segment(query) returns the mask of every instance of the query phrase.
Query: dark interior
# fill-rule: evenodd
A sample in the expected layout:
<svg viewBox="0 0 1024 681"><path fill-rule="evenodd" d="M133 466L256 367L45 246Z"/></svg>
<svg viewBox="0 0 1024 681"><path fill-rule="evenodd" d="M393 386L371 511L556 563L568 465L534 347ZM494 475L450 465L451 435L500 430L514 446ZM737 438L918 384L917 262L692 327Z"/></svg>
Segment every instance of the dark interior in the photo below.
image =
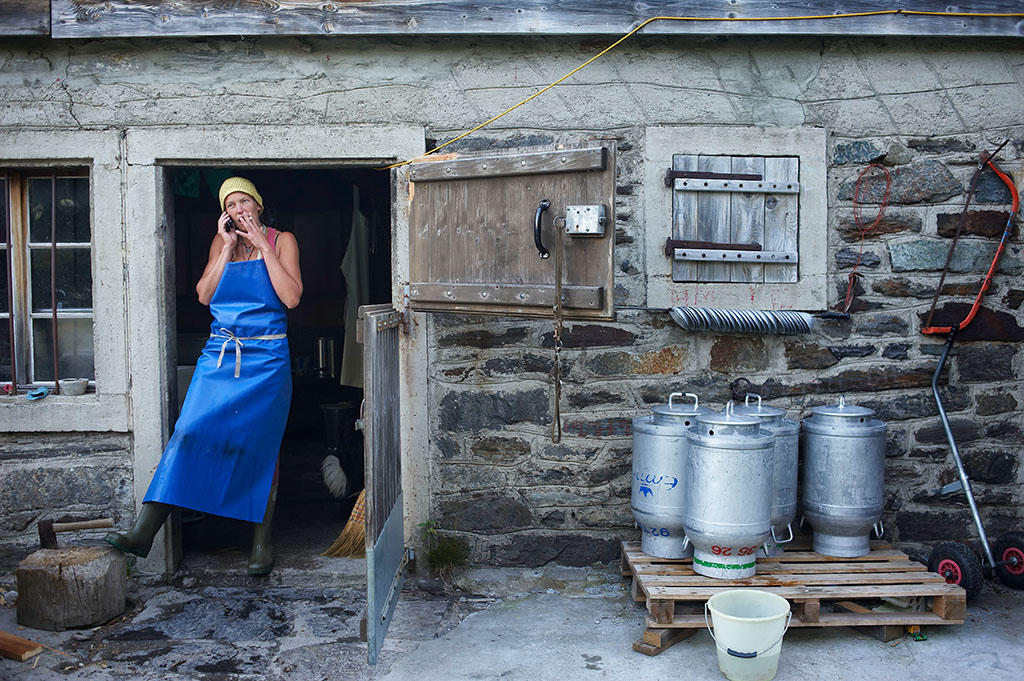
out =
<svg viewBox="0 0 1024 681"><path fill-rule="evenodd" d="M301 562L302 555L320 555L342 530L363 483L362 435L354 428L362 396L361 388L341 385L339 378L345 334L356 331L345 327L346 280L341 268L348 247L358 198L358 207L368 231L364 249L368 267L368 304L390 302L390 205L389 174L372 168L296 169L191 167L173 169L169 176L174 208L176 305L180 394L172 409L175 416L193 365L210 332L210 309L198 302L194 287L205 266L220 213L217 192L222 180L237 174L251 179L265 201L264 223L295 234L299 247L304 290L300 306L288 312L288 332L292 363L293 395L279 460L278 498L273 524L276 559L290 558L289 563ZM252 535L252 524L188 511L182 511L182 549L184 560L197 553L248 553ZM333 495L325 483L321 464L329 454L337 455L348 482L340 498Z"/></svg>

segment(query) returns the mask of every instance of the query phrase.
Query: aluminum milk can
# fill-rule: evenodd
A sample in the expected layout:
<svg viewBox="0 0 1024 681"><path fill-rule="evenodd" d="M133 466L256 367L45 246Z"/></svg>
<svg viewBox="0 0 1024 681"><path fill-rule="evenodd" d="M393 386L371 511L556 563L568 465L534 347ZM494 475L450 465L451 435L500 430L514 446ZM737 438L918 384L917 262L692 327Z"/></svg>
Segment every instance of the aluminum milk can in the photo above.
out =
<svg viewBox="0 0 1024 681"><path fill-rule="evenodd" d="M731 400L722 414L705 414L698 416L696 425L688 434L689 454L685 480L687 491L684 524L687 540L693 547L693 569L703 575L719 578L747 578L756 573L756 553L770 535L774 438L767 430L761 429L759 418L735 414Z"/></svg>
<svg viewBox="0 0 1024 681"><path fill-rule="evenodd" d="M761 421L761 427L776 436L773 460L771 520L771 535L764 546L763 554L770 557L782 555L783 545L793 540L792 523L796 515L798 501L799 441L800 423L785 418L785 409L762 405L761 395L751 393L746 395L745 404L734 409L735 413L756 417ZM751 398L756 398L756 405L751 403Z"/></svg>
<svg viewBox="0 0 1024 681"><path fill-rule="evenodd" d="M699 406L697 395L685 394L693 400L692 404L675 402L679 398L684 397L684 393L671 393L666 404L653 407L650 415L633 419L633 471L631 505L634 517L642 532L642 551L649 555L665 558L684 558L692 556L692 548L684 545L682 522L686 491L683 481L688 453L687 430L694 425L697 414L710 413L710 409Z"/></svg>
<svg viewBox="0 0 1024 681"><path fill-rule="evenodd" d="M872 528L881 536L881 518L884 505L885 437L886 423L872 418L874 411L860 406L846 405L842 396L838 404L812 408L812 415L802 421L803 494L802 505L804 515L813 528L813 550L821 554L840 557L857 557L870 553L869 539Z"/></svg>

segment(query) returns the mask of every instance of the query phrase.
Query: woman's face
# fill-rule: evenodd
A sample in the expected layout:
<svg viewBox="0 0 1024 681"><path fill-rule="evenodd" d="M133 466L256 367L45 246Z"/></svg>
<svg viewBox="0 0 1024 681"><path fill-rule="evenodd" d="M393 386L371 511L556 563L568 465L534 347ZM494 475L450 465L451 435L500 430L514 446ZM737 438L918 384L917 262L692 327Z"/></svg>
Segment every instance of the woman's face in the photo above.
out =
<svg viewBox="0 0 1024 681"><path fill-rule="evenodd" d="M229 194L225 199L225 210L236 224L240 224L240 218L244 215L258 216L262 212L262 208L251 195L239 191Z"/></svg>

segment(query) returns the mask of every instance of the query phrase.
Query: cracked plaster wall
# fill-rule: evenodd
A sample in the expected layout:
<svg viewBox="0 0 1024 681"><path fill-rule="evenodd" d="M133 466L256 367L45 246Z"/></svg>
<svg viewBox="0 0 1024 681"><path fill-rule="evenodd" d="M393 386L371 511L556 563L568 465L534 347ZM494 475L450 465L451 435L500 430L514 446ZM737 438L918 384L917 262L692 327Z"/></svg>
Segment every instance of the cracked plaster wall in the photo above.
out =
<svg viewBox="0 0 1024 681"><path fill-rule="evenodd" d="M909 250L924 242L943 254L948 244L937 223L958 213L978 151L1011 138L1000 159L1017 173L1024 162L1024 52L990 40L636 37L556 88L456 146L465 149L576 141L597 135L617 137L619 143L616 242L616 323L568 325L564 365L563 441L555 446L548 438L551 352L549 323L441 315L429 318L431 514L441 527L469 539L477 562L504 564L581 563L614 558L617 538L635 536L629 511L631 420L674 388L696 391L720 408L738 375L750 379L795 418L845 392L849 401L869 404L890 421L886 523L897 540L908 543L972 536L968 512L961 502L929 498L928 491L952 475L926 387L935 361L936 341L919 336L919 313L926 309L943 263ZM429 138L442 141L506 109L608 46L604 39L256 39L58 41L10 40L0 43L0 129L118 129L184 125L402 123L425 126ZM643 220L640 182L645 126L706 124L825 128L829 135L829 303L839 301L860 242L851 226L853 202L842 190L875 157L928 185L938 181L920 170L927 161L942 165L957 186L942 196L910 198L889 208L885 223L865 242L858 301L851 322L826 322L803 338L685 335L661 314L627 309L646 305L644 240L664 237ZM986 519L998 532L1018 527L1021 519L1020 419L1024 396L1019 336L1011 342L968 342L952 361L948 396ZM1012 330L1021 324L1020 247L1014 244L986 302ZM34 444L8 438L0 471L6 483L29 462ZM972 271L947 278L947 291L968 302L980 274ZM973 233L964 239L970 249L990 249L991 237ZM23 543L24 532L5 531L0 544ZM995 192L985 209L1006 211L1006 200Z"/></svg>

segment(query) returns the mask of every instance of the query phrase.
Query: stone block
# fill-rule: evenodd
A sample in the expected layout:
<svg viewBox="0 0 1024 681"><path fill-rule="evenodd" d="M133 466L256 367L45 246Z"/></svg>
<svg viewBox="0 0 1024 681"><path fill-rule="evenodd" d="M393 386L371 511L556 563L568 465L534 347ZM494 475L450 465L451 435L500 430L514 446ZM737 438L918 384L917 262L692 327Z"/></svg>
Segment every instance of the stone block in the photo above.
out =
<svg viewBox="0 0 1024 681"><path fill-rule="evenodd" d="M463 330L441 336L436 340L438 347L469 347L484 349L506 346L522 342L531 334L531 328L523 326L517 326L503 329L485 329Z"/></svg>
<svg viewBox="0 0 1024 681"><path fill-rule="evenodd" d="M553 461L570 462L581 463L590 461L596 458L598 454L598 449L590 447L575 447L561 442L561 444L549 444L544 447L541 458Z"/></svg>
<svg viewBox="0 0 1024 681"><path fill-rule="evenodd" d="M534 521L532 513L522 502L505 494L491 492L474 494L466 497L444 500L439 504L440 523L443 527L455 531L478 532L488 534L498 534L531 527Z"/></svg>
<svg viewBox="0 0 1024 681"><path fill-rule="evenodd" d="M485 393L474 391L452 391L441 398L438 411L439 426L442 431L455 432L476 432L489 429L498 429L512 424L528 422L544 425L550 424L549 402L550 398L547 390L539 389L513 393L509 392Z"/></svg>
<svg viewBox="0 0 1024 681"><path fill-rule="evenodd" d="M1017 347L1006 344L984 344L968 344L961 346L957 364L960 379L964 381L979 382L994 382L1011 380L1016 376L1013 367L1017 351Z"/></svg>
<svg viewBox="0 0 1024 681"><path fill-rule="evenodd" d="M843 359L849 357L861 358L869 356L875 353L877 349L874 345L838 345L834 346L829 346L829 350L833 356L839 359Z"/></svg>
<svg viewBox="0 0 1024 681"><path fill-rule="evenodd" d="M484 438L473 441L469 448L474 457L490 464L497 465L511 465L529 454L531 450L530 445L527 441L517 438L492 437Z"/></svg>
<svg viewBox="0 0 1024 681"><path fill-rule="evenodd" d="M710 367L712 371L729 374L734 374L741 371L760 371L766 369L768 364L768 355L764 341L758 337L729 335L720 337L712 346L710 360Z"/></svg>
<svg viewBox="0 0 1024 681"><path fill-rule="evenodd" d="M623 328L596 324L577 324L563 328L561 339L563 348L582 348L628 346L633 345L637 340L637 335ZM542 335L542 346L547 347L553 347L553 331Z"/></svg>
<svg viewBox="0 0 1024 681"><path fill-rule="evenodd" d="M1012 197L1009 188L987 165L982 171L976 183L974 195L972 201L979 204L1012 204Z"/></svg>
<svg viewBox="0 0 1024 681"><path fill-rule="evenodd" d="M1011 289L1006 292L1005 301L1006 305L1011 309L1015 310L1019 309L1024 301L1024 290L1018 289Z"/></svg>
<svg viewBox="0 0 1024 681"><path fill-rule="evenodd" d="M584 534L568 534L564 533L552 534L529 532L509 536L509 542L490 546L487 551L486 563L495 566L512 566L535 567L551 563L573 566L585 566L597 563L606 563L618 559L620 555L620 540L616 538L597 537Z"/></svg>
<svg viewBox="0 0 1024 681"><path fill-rule="evenodd" d="M838 251L835 255L835 262L839 268L853 268L859 262L859 267L873 269L877 269L881 263L881 258L875 253L868 250L861 251L845 248Z"/></svg>
<svg viewBox="0 0 1024 681"><path fill-rule="evenodd" d="M1011 485L1016 483L1018 456L1017 451L1010 449L999 449L985 448L966 452L963 457L964 466L971 481L1001 485Z"/></svg>
<svg viewBox="0 0 1024 681"><path fill-rule="evenodd" d="M945 265L949 249L949 242L922 238L912 241L892 243L888 247L893 272L916 271L941 271ZM996 249L996 244L989 242L962 240L957 242L949 267L949 272L960 273L969 272L978 273L980 277L988 270ZM1020 271L1020 261L1005 252L1000 260L998 271L1005 273L1016 273Z"/></svg>
<svg viewBox="0 0 1024 681"><path fill-rule="evenodd" d="M856 140L851 142L838 144L834 147L832 162L834 165L857 164L866 164L874 161L884 155L884 151L875 146L872 142L863 140Z"/></svg>
<svg viewBox="0 0 1024 681"><path fill-rule="evenodd" d="M949 418L950 429L958 446L982 438L981 427L977 422L961 418ZM933 423L920 428L915 435L916 441L923 444L938 444L947 443L947 439L943 425L939 423Z"/></svg>
<svg viewBox="0 0 1024 681"><path fill-rule="evenodd" d="M68 547L56 549L39 549L20 562L15 572L18 592L17 609L17 622L23 626L51 631L92 626L106 622L124 611L127 585L127 567L125 555L110 546L102 547Z"/></svg>
<svg viewBox="0 0 1024 681"><path fill-rule="evenodd" d="M622 417L610 417L588 420L570 420L563 423L563 432L568 435L584 437L630 438L632 434L632 426L631 419Z"/></svg>
<svg viewBox="0 0 1024 681"><path fill-rule="evenodd" d="M567 402L569 406L575 409L584 409L595 406L620 405L623 400L623 396L622 392L612 392L601 390L591 390L572 393L567 397Z"/></svg>
<svg viewBox="0 0 1024 681"><path fill-rule="evenodd" d="M891 186L889 200L891 204L911 204L925 202L938 202L962 193L964 188L962 184L942 162L929 159L897 168L891 172ZM881 202L886 186L885 178L879 173L862 179L859 200L863 203L877 204ZM838 196L839 200L853 200L856 186L855 177L839 185Z"/></svg>
<svg viewBox="0 0 1024 681"><path fill-rule="evenodd" d="M892 211L886 211L878 223L868 231L864 230L874 222L877 213L870 209L865 209L861 214L861 225L857 224L852 214L843 216L838 219L836 226L837 233L841 239L847 242L859 242L862 238L866 240L873 240L889 234L910 233L920 233L923 225L922 218L917 213Z"/></svg>
<svg viewBox="0 0 1024 681"><path fill-rule="evenodd" d="M510 473L505 469L491 465L477 464L439 464L437 468L440 490L445 493L457 493L501 489L507 486Z"/></svg>
<svg viewBox="0 0 1024 681"><path fill-rule="evenodd" d="M945 138L934 138L912 139L907 142L908 147L922 152L937 154L944 154L954 152L973 152L976 148L975 144L969 140L952 137Z"/></svg>
<svg viewBox="0 0 1024 681"><path fill-rule="evenodd" d="M902 510L896 514L896 520L900 541L941 541L958 540L971 536L973 523L969 514L951 510L945 510L936 508L927 510Z"/></svg>
<svg viewBox="0 0 1024 681"><path fill-rule="evenodd" d="M839 360L830 348L819 346L802 340L790 341L785 341L784 350L788 370L807 369L812 370L823 369L837 364Z"/></svg>
<svg viewBox="0 0 1024 681"><path fill-rule="evenodd" d="M882 356L887 359L904 360L908 359L908 352L911 346L909 343L893 343L885 346L882 353Z"/></svg>
<svg viewBox="0 0 1024 681"><path fill-rule="evenodd" d="M862 392L873 392L886 390L930 387L934 367L925 366L904 368L893 366L882 366L872 370L853 369L841 372L833 376L821 376L810 381L788 384L774 378L769 378L759 385L755 384L748 385L749 391L760 394L766 399L779 397L812 394L832 394Z"/></svg>
<svg viewBox="0 0 1024 681"><path fill-rule="evenodd" d="M926 393L919 392L907 395L901 395L883 399L860 399L857 404L873 409L877 418L886 421L900 421L912 419L930 418L938 416L938 410L930 390ZM940 393L946 413L953 413L968 409L972 403L969 391L963 388L946 386L940 388Z"/></svg>
<svg viewBox="0 0 1024 681"><path fill-rule="evenodd" d="M976 413L983 416L988 415L992 415L1010 412L1017 409L1018 403L1014 396L1008 393L998 392L1000 393L978 395L976 399Z"/></svg>
<svg viewBox="0 0 1024 681"><path fill-rule="evenodd" d="M964 224L960 236L973 235L996 239L1000 239L1004 232L1009 215L1007 212L993 211L968 211L964 218ZM961 213L941 213L936 216L937 232L941 237L954 237L961 219ZM1011 236L1015 236L1017 229L1015 225L1011 232Z"/></svg>
<svg viewBox="0 0 1024 681"><path fill-rule="evenodd" d="M978 310L971 324L957 334L957 342L966 341L995 341L1012 342L1024 340L1024 327L1021 327L1015 316L1007 312L991 310L983 304ZM933 326L949 326L963 321L969 313L972 304L966 303L948 303L937 307L931 322ZM926 323L927 312L920 312L918 317L922 326ZM925 351L924 345L921 351ZM937 351L941 351L940 345Z"/></svg>
<svg viewBox="0 0 1024 681"><path fill-rule="evenodd" d="M1021 443L1024 439L1024 432L1021 428L1016 419L1013 420L1003 421L987 425L985 429L985 436L990 439Z"/></svg>

